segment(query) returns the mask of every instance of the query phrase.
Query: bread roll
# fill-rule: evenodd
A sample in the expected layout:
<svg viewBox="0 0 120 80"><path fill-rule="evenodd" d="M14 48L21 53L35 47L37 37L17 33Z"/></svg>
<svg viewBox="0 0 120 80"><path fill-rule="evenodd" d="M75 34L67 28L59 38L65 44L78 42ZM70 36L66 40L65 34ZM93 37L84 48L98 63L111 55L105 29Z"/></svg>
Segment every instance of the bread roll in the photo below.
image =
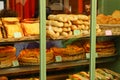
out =
<svg viewBox="0 0 120 80"><path fill-rule="evenodd" d="M65 21L63 26L66 27L70 27L72 25L71 21L67 21L66 23Z"/></svg>
<svg viewBox="0 0 120 80"><path fill-rule="evenodd" d="M62 32L63 31L62 28L56 27L52 27L53 31L56 32Z"/></svg>
<svg viewBox="0 0 120 80"><path fill-rule="evenodd" d="M67 28L62 28L62 31L66 32L71 31L71 28L69 27Z"/></svg>
<svg viewBox="0 0 120 80"><path fill-rule="evenodd" d="M76 16L79 18L77 19L82 20L89 20L89 17L87 15L83 15L81 14Z"/></svg>
<svg viewBox="0 0 120 80"><path fill-rule="evenodd" d="M62 31L61 36L68 37L68 33L67 32L63 32Z"/></svg>
<svg viewBox="0 0 120 80"><path fill-rule="evenodd" d="M57 27L63 27L64 23L63 25L63 22L60 22L52 20L46 20L46 25L51 25Z"/></svg>
<svg viewBox="0 0 120 80"><path fill-rule="evenodd" d="M71 28L71 30L77 30L79 28L75 25L72 25Z"/></svg>
<svg viewBox="0 0 120 80"><path fill-rule="evenodd" d="M71 22L75 25L79 25L83 24L83 20L75 20L77 21L73 21Z"/></svg>
<svg viewBox="0 0 120 80"><path fill-rule="evenodd" d="M71 32L70 30L68 33L68 36L72 36L73 34L72 30Z"/></svg>

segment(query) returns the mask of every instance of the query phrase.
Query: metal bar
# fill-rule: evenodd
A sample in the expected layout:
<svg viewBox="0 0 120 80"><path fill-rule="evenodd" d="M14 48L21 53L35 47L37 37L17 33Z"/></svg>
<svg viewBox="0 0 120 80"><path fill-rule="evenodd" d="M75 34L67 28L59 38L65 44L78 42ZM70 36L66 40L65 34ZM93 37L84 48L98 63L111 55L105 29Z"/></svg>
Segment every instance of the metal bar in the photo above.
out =
<svg viewBox="0 0 120 80"><path fill-rule="evenodd" d="M40 80L46 80L46 0L39 0L39 5L40 3L39 7L40 11L39 9L39 13L40 17L39 15L40 21Z"/></svg>
<svg viewBox="0 0 120 80"><path fill-rule="evenodd" d="M95 75L96 61L96 12L97 6L96 8L97 2L97 0L91 0L91 9L90 22L90 46L91 44L90 49L90 80L95 80Z"/></svg>

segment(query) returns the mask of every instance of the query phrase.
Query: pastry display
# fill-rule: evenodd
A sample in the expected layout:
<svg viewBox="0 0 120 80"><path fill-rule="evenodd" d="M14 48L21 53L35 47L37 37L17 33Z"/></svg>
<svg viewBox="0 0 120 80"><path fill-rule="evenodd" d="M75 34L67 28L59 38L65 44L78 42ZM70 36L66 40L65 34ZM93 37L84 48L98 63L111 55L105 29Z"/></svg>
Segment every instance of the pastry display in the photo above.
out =
<svg viewBox="0 0 120 80"><path fill-rule="evenodd" d="M120 78L120 74L117 73L111 70L104 68L97 68L95 71L95 80L119 80ZM65 80L89 80L90 76L89 77L89 72L82 71L80 72L69 75L69 78Z"/></svg>
<svg viewBox="0 0 120 80"><path fill-rule="evenodd" d="M60 14L54 15L52 14L48 16L48 20L46 22L46 29L47 35L53 39L62 39L75 37L78 36L76 37L81 37L87 35L91 34L90 33L90 20L89 16L88 16L81 14L75 14L77 15L73 14ZM99 33L101 32L101 30L98 26L97 24L96 27L96 32Z"/></svg>
<svg viewBox="0 0 120 80"><path fill-rule="evenodd" d="M13 63L16 59L17 61L16 54L16 48L12 46L0 46L0 61L1 65L0 63L0 68L9 67L15 66L13 64Z"/></svg>
<svg viewBox="0 0 120 80"><path fill-rule="evenodd" d="M115 10L111 15L99 14L97 16L97 23L100 24L120 24L120 11L119 10Z"/></svg>
<svg viewBox="0 0 120 80"><path fill-rule="evenodd" d="M61 48L53 47L52 49L54 52L55 57L61 57L61 61L59 62L65 61L69 61L80 60L85 58L85 52L83 48L81 47L79 47L75 45L69 45L65 48Z"/></svg>
<svg viewBox="0 0 120 80"><path fill-rule="evenodd" d="M40 32L38 31L40 31L39 24L39 20L33 19L26 19L21 22L21 23L23 31L25 36L36 36L37 35L38 36Z"/></svg>
<svg viewBox="0 0 120 80"><path fill-rule="evenodd" d="M18 57L18 61L19 61L21 65L39 65L40 60L39 55L40 57L40 49L38 48L34 48L32 49L25 49L21 51ZM53 62L54 61L54 57L53 52L52 50L47 50L46 53L46 58L47 64Z"/></svg>
<svg viewBox="0 0 120 80"><path fill-rule="evenodd" d="M105 56L114 55L115 53L115 46L113 42L111 41L97 41L96 44L96 53L97 53L99 57ZM87 54L90 53L90 45L89 41L85 41L84 47Z"/></svg>
<svg viewBox="0 0 120 80"><path fill-rule="evenodd" d="M15 37L19 38L24 36L21 26L21 24L19 22L18 18L14 17L10 17L12 18L9 17L7 18L2 18L2 20L4 28L4 30L3 28L4 32L7 32L3 35L6 35L6 38L17 38Z"/></svg>

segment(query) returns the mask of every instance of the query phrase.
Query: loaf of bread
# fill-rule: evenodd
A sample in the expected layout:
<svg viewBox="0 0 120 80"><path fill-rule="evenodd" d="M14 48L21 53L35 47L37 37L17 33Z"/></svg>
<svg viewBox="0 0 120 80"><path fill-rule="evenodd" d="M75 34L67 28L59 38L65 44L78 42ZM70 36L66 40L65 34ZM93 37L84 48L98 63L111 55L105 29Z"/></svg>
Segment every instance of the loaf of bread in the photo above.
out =
<svg viewBox="0 0 120 80"><path fill-rule="evenodd" d="M22 28L25 36L32 36L39 35L40 28L39 27L39 22L34 22L30 23L26 22L28 23L24 22L22 23L20 24L22 24Z"/></svg>
<svg viewBox="0 0 120 80"><path fill-rule="evenodd" d="M4 27L3 28L5 37L4 35L4 38L14 38L12 37L16 38L17 35L17 39L19 36L19 38L24 36L21 26L20 21L19 23L19 18L17 17L4 17L3 19L2 17L2 22Z"/></svg>
<svg viewBox="0 0 120 80"><path fill-rule="evenodd" d="M3 58L9 56L15 56L16 50L16 48L12 46L0 46L0 58Z"/></svg>
<svg viewBox="0 0 120 80"><path fill-rule="evenodd" d="M63 22L56 21L52 20L46 20L46 25L51 25L57 27L63 27L64 23L63 25Z"/></svg>
<svg viewBox="0 0 120 80"><path fill-rule="evenodd" d="M16 48L12 46L0 46L0 61L1 65L0 63L0 68L8 67L12 67L13 65L13 60L14 62L17 58L16 57Z"/></svg>
<svg viewBox="0 0 120 80"><path fill-rule="evenodd" d="M75 45L69 45L65 48L59 48L55 47L51 48L54 52L54 55L57 56L61 56L63 62L64 61L71 61L75 60L84 59L85 57L85 52L83 48L81 47L79 47Z"/></svg>
<svg viewBox="0 0 120 80"><path fill-rule="evenodd" d="M38 48L34 48L32 49L25 49L21 51L18 57L19 62L22 64L26 63L24 64L28 65L33 65L31 64L38 65L40 61L39 55L40 57L40 49ZM47 50L46 53L46 60L47 64L53 62L54 61L54 57L53 52L52 50Z"/></svg>
<svg viewBox="0 0 120 80"><path fill-rule="evenodd" d="M19 23L15 23L17 24L4 24L4 27L6 28L4 28L6 32L7 38L12 38L16 36L14 35L19 35L17 36L22 37L24 36L23 31L21 27L21 24Z"/></svg>
<svg viewBox="0 0 120 80"><path fill-rule="evenodd" d="M96 45L96 53L100 56L108 56L106 55L110 56L108 55L114 55L115 53L115 46L113 42L109 41L99 41L101 42L97 42ZM88 42L87 41L84 45L84 47L86 51L86 53L89 53L90 51L90 43Z"/></svg>

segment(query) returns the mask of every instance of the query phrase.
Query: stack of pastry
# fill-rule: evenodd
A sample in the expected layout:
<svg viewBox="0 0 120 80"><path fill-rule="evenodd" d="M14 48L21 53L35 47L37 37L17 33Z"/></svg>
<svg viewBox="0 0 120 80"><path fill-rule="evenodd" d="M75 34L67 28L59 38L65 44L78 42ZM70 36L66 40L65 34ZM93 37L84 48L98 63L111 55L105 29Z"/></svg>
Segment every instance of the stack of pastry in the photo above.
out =
<svg viewBox="0 0 120 80"><path fill-rule="evenodd" d="M40 57L40 49L38 48L35 48L31 49L25 49L21 51L18 57L18 59L21 65L39 65L40 60L39 55ZM54 61L54 57L53 52L52 50L47 50L46 53L46 58L47 64L53 62Z"/></svg>
<svg viewBox="0 0 120 80"><path fill-rule="evenodd" d="M67 47L65 48L61 48L53 47L52 49L54 52L55 57L58 58L56 57L61 57L61 61L59 62L65 61L69 61L80 60L85 58L85 52L83 48L84 47L79 47L75 45L67 45Z"/></svg>
<svg viewBox="0 0 120 80"><path fill-rule="evenodd" d="M114 42L110 41L99 41L97 42L96 43L96 53L97 53L99 57L106 56L114 55L115 53L115 47ZM85 41L84 47L87 54L90 53L90 44L88 40L86 43Z"/></svg>
<svg viewBox="0 0 120 80"><path fill-rule="evenodd" d="M81 36L83 34L89 34L90 28L90 20L88 16L80 14L77 15L73 14L58 14L56 15L50 15L48 16L48 20L46 21L47 33L50 37L54 39L55 38L60 38L60 37L64 38L68 38L74 36ZM100 32L101 31L97 25L97 32Z"/></svg>
<svg viewBox="0 0 120 80"><path fill-rule="evenodd" d="M5 31L4 37L7 38L12 38L16 37L14 38L19 37L23 37L24 35L22 30L21 25L18 18L16 17L4 17L6 18L2 18L3 26L4 24L4 31L5 29L4 33Z"/></svg>
<svg viewBox="0 0 120 80"><path fill-rule="evenodd" d="M22 28L25 36L34 36L39 35L39 30L40 32L39 25L39 20L37 19L25 19L20 23L22 24Z"/></svg>
<svg viewBox="0 0 120 80"><path fill-rule="evenodd" d="M16 54L15 56L16 50L16 48L12 46L0 46L0 68L8 67L15 66L13 64L16 59Z"/></svg>

